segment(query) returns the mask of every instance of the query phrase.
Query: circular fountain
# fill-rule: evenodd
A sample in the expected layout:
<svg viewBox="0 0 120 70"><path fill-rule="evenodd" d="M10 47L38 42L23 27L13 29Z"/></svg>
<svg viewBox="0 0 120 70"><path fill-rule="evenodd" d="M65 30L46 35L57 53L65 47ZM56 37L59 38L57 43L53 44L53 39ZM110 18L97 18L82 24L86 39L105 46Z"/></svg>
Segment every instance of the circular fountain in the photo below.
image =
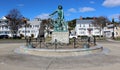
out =
<svg viewBox="0 0 120 70"><path fill-rule="evenodd" d="M69 56L78 56L80 55L95 54L103 51L103 47L98 45L96 45L96 41L94 37L94 40L91 42L89 37L82 41L82 39L77 38L77 39L75 38L69 39L69 34L67 21L66 23L64 20L63 8L60 4L58 7L58 10L57 10L51 14L49 15L52 16L57 13L58 15L57 19L52 20L52 18L50 21L54 28L51 36L50 36L44 40L39 36L37 40L35 41L34 41L30 38L31 39L27 39L27 41L26 46L22 46L16 50L17 52L27 54L33 55L44 56L49 57L47 56L54 57ZM48 39L50 40L48 41L47 39ZM39 32L40 34L40 31Z"/></svg>

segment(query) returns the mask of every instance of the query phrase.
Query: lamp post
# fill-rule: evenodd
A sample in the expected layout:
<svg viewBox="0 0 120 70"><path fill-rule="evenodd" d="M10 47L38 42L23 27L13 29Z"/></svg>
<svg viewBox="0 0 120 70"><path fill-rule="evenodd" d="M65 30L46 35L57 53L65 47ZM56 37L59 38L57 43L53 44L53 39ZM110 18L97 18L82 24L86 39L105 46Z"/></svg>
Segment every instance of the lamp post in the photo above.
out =
<svg viewBox="0 0 120 70"><path fill-rule="evenodd" d="M112 20L113 27L112 38L115 39L114 36L114 17Z"/></svg>
<svg viewBox="0 0 120 70"><path fill-rule="evenodd" d="M25 40L26 38L26 30L27 24L27 20L24 16L22 20L23 21L25 25L24 24L25 28Z"/></svg>

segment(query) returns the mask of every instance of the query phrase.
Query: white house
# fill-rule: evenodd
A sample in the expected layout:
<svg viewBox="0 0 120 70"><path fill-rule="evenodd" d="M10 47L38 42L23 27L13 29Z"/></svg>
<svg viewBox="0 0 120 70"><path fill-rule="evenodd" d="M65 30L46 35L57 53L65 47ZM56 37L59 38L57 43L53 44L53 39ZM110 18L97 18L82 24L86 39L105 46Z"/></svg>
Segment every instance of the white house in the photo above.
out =
<svg viewBox="0 0 120 70"><path fill-rule="evenodd" d="M98 36L102 36L103 34L101 29L99 28L101 27L95 26L94 27L93 21L95 20L82 20L78 19L77 21L76 19L76 25L75 29L77 37L78 36L87 36L91 35Z"/></svg>
<svg viewBox="0 0 120 70"><path fill-rule="evenodd" d="M40 24L41 24L41 20L35 19L32 21L27 21L27 25L29 25L25 27L25 25L18 30L18 36L22 36L21 35L25 37L29 37L34 36L32 37L37 38L39 34Z"/></svg>
<svg viewBox="0 0 120 70"><path fill-rule="evenodd" d="M0 35L8 35L8 37L12 37L11 30L10 31L10 26L8 24L8 20L4 17L3 16L1 20L0 18Z"/></svg>
<svg viewBox="0 0 120 70"><path fill-rule="evenodd" d="M104 36L107 38L111 38L112 36L113 31L114 33L114 37L120 37L120 25L118 25L113 28L114 25L113 24L109 24L111 25L106 25L108 26L104 27Z"/></svg>

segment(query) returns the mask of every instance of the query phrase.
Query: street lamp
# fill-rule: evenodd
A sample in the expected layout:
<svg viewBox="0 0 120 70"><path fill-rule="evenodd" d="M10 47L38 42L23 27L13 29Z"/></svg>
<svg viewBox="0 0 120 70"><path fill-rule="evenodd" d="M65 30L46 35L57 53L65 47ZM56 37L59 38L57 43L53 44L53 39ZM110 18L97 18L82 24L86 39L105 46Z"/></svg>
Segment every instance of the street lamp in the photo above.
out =
<svg viewBox="0 0 120 70"><path fill-rule="evenodd" d="M113 27L112 38L115 39L114 36L114 17L112 20Z"/></svg>
<svg viewBox="0 0 120 70"><path fill-rule="evenodd" d="M26 32L27 22L26 18L23 17L23 19L25 26L25 40L26 38Z"/></svg>

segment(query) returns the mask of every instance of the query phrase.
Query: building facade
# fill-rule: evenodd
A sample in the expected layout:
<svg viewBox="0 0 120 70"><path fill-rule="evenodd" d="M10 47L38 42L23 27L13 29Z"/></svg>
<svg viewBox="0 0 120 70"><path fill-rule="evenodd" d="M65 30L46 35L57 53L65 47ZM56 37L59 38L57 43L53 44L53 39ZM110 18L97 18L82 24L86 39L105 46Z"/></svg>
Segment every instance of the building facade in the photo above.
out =
<svg viewBox="0 0 120 70"><path fill-rule="evenodd" d="M104 30L104 36L107 38L111 38L112 36L113 31L114 33L114 37L120 37L120 25L114 26L113 24L109 24L111 25L108 25L105 27L104 28L103 32Z"/></svg>
<svg viewBox="0 0 120 70"><path fill-rule="evenodd" d="M37 38L39 34L40 24L41 24L41 20L34 19L33 21L27 21L27 24L22 26L23 27L19 28L18 32L18 36L19 36L22 37L20 36L25 37L30 37Z"/></svg>
<svg viewBox="0 0 120 70"><path fill-rule="evenodd" d="M76 25L75 29L77 37L78 36L87 36L91 35L96 36L102 36L103 34L102 29L100 27L96 26L94 26L93 21L95 20L82 20L78 19L77 21L76 19Z"/></svg>
<svg viewBox="0 0 120 70"><path fill-rule="evenodd" d="M12 37L11 30L10 31L10 26L8 25L8 21L4 16L1 20L0 18L0 35L7 35L8 37Z"/></svg>

